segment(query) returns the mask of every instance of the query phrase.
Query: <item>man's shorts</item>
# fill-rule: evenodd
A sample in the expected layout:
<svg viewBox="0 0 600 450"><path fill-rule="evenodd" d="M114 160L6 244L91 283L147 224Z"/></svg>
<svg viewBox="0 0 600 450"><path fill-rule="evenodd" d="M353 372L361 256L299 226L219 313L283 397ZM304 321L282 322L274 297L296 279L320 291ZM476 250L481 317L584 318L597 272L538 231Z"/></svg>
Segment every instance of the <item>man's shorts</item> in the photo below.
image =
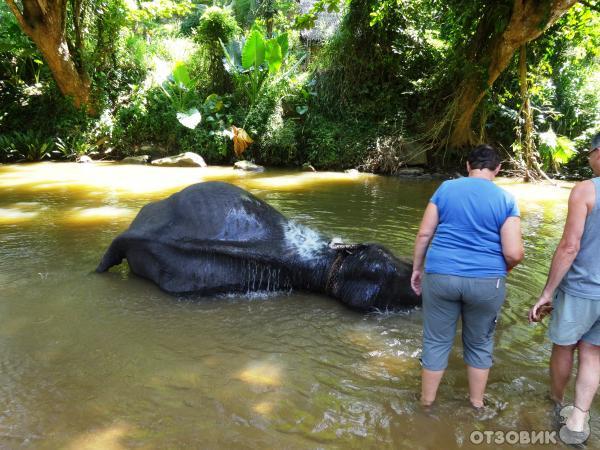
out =
<svg viewBox="0 0 600 450"><path fill-rule="evenodd" d="M561 345L572 345L581 340L594 345L600 345L600 300L595 300L574 296L557 289L554 296L553 303L553 309L549 329L549 338L554 344Z"/></svg>

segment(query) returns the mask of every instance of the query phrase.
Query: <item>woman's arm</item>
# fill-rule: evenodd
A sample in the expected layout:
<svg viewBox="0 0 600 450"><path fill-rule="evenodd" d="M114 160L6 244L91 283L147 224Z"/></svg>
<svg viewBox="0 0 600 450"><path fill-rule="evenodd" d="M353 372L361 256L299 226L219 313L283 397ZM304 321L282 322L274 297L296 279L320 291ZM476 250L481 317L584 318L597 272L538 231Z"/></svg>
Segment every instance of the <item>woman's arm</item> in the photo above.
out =
<svg viewBox="0 0 600 450"><path fill-rule="evenodd" d="M520 218L516 216L512 216L507 218L502 227L500 232L501 238L502 251L508 270L510 270L521 262L524 257L524 249L522 240L521 225Z"/></svg>
<svg viewBox="0 0 600 450"><path fill-rule="evenodd" d="M433 237L439 222L438 210L436 205L430 202L425 210L415 242L413 262L413 271L411 279L411 284L412 288L417 295L421 295L422 287L422 276L424 268L425 255L428 247Z"/></svg>

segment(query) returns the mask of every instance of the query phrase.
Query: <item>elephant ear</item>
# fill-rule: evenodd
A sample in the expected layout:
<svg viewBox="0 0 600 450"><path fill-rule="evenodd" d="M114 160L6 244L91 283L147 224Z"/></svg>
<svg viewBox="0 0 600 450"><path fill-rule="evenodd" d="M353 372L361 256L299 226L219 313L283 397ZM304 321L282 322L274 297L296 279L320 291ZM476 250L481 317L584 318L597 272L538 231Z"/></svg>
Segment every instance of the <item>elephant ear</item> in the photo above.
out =
<svg viewBox="0 0 600 450"><path fill-rule="evenodd" d="M358 279L356 280L346 280L343 284L338 292L339 299L348 306L359 311L369 311L374 309L373 299L376 298L380 290L379 284L373 280L364 280Z"/></svg>

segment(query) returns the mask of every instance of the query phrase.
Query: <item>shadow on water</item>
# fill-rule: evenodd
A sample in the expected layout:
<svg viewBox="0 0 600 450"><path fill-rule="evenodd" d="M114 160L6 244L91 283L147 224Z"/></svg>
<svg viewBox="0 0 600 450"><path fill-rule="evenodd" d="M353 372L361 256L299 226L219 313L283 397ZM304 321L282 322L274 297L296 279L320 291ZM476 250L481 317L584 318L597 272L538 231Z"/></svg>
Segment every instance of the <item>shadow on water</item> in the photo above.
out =
<svg viewBox="0 0 600 450"><path fill-rule="evenodd" d="M423 210L437 183L410 181L366 175L272 171L252 175L227 168L167 169L101 163L90 165L47 163L0 167L0 404L0 447L89 449L160 448L430 448L482 448L469 443L472 430L550 430L550 406L546 400L549 346L544 325L529 326L524 316L542 287L553 250L561 234L570 186L526 186L507 180L498 181L517 196L522 212L528 259L510 275L508 296L498 329L496 359L489 386L490 414L477 418L466 404L466 381L460 346L453 351L438 405L427 414L418 407L421 312L358 315L331 299L301 292L205 299L190 296L174 298L128 272L126 264L103 277L91 273L109 242L128 225L141 206L198 181L220 179L246 188L288 216L327 235L349 242L380 242L399 255L409 256ZM597 410L592 411L592 429L600 429ZM591 436L591 447L598 444L597 430Z"/></svg>

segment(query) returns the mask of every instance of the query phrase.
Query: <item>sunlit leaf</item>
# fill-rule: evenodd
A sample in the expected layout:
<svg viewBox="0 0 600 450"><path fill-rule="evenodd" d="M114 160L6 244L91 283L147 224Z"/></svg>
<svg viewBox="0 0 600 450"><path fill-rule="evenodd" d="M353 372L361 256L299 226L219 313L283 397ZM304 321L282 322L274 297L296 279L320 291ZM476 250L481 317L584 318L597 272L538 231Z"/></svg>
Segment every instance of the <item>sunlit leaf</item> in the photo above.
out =
<svg viewBox="0 0 600 450"><path fill-rule="evenodd" d="M192 108L186 112L181 112L177 113L177 118L180 123L184 126L188 128L193 129L201 122L201 113L196 108Z"/></svg>
<svg viewBox="0 0 600 450"><path fill-rule="evenodd" d="M282 51L281 47L278 42L274 39L269 39L266 43L265 57L267 61L269 68L269 73L273 74L277 72L281 68L282 62Z"/></svg>
<svg viewBox="0 0 600 450"><path fill-rule="evenodd" d="M557 143L557 137L554 131L553 131L551 127L547 132L539 133L539 135L540 143L550 148L550 149L554 149L556 147Z"/></svg>
<svg viewBox="0 0 600 450"><path fill-rule="evenodd" d="M173 78L176 83L190 89L193 87L188 68L186 64L182 61L178 61L175 65L173 72Z"/></svg>
<svg viewBox="0 0 600 450"><path fill-rule="evenodd" d="M283 33L278 36L277 37L276 39L281 48L281 51L282 57L284 60L287 55L289 47L288 35L287 33Z"/></svg>
<svg viewBox="0 0 600 450"><path fill-rule="evenodd" d="M551 128L546 132L538 134L540 143L539 147L540 153L546 164L546 166L552 166L556 171L559 166L565 164L570 161L577 152L575 148L575 143L566 137L564 136L557 136L555 132Z"/></svg>
<svg viewBox="0 0 600 450"><path fill-rule="evenodd" d="M260 31L254 29L246 41L242 50L242 66L247 69L260 66L264 62L265 56L265 43Z"/></svg>
<svg viewBox="0 0 600 450"><path fill-rule="evenodd" d="M559 164L566 164L577 152L575 148L575 143L571 141L571 140L564 136L559 136L557 139L557 145L555 151L553 155L554 160Z"/></svg>

